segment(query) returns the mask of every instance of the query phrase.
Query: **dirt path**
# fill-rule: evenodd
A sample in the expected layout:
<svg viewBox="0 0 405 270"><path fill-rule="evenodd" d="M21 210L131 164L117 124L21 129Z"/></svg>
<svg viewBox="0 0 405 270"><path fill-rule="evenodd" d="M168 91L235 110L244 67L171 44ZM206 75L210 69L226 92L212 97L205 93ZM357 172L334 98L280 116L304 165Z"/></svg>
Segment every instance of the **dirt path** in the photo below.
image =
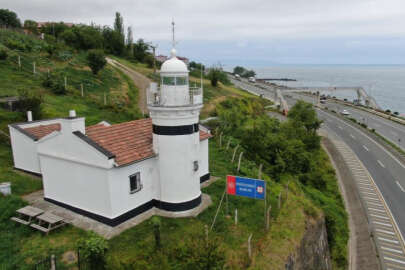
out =
<svg viewBox="0 0 405 270"><path fill-rule="evenodd" d="M140 111L144 113L148 113L146 95L147 88L148 88L151 81L150 79L145 76L122 64L117 61L110 58L106 58L108 63L124 72L126 74L131 78L139 90L139 97L138 104Z"/></svg>

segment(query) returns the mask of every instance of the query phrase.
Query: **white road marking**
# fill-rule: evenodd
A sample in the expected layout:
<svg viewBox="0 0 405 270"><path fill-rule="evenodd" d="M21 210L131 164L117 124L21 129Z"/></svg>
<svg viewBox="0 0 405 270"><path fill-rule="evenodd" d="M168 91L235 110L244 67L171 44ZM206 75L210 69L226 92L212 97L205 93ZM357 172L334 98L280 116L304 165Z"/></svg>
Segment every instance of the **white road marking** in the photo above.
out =
<svg viewBox="0 0 405 270"><path fill-rule="evenodd" d="M373 223L378 224L383 226L392 227L392 224L386 223L375 221L373 221Z"/></svg>
<svg viewBox="0 0 405 270"><path fill-rule="evenodd" d="M351 137L353 138L351 139L356 139L355 136L354 137L351 133L350 136Z"/></svg>
<svg viewBox="0 0 405 270"><path fill-rule="evenodd" d="M377 228L376 231L383 233L390 234L391 235L395 235L395 233L393 232L380 229Z"/></svg>
<svg viewBox="0 0 405 270"><path fill-rule="evenodd" d="M364 144L363 147L366 151L370 151L369 150Z"/></svg>
<svg viewBox="0 0 405 270"><path fill-rule="evenodd" d="M402 192L405 192L405 190L397 180L396 183L398 185Z"/></svg>
<svg viewBox="0 0 405 270"><path fill-rule="evenodd" d="M365 182L362 182L358 181L358 185L370 187L372 187L372 185Z"/></svg>
<svg viewBox="0 0 405 270"><path fill-rule="evenodd" d="M364 199L367 200L371 200L380 202L380 200L372 197L364 196Z"/></svg>
<svg viewBox="0 0 405 270"><path fill-rule="evenodd" d="M374 189L373 188L359 187L359 189L364 190L374 191ZM358 184L361 185L361 183Z"/></svg>
<svg viewBox="0 0 405 270"><path fill-rule="evenodd" d="M383 207L383 206L380 202L379 204L371 202L366 202L369 204L375 205L376 206L384 208Z"/></svg>
<svg viewBox="0 0 405 270"><path fill-rule="evenodd" d="M389 218L387 217L382 216L373 214L371 214L369 215L377 218L385 219L389 220Z"/></svg>
<svg viewBox="0 0 405 270"><path fill-rule="evenodd" d="M369 210L381 212L385 213L385 211L383 210L378 209L374 208L368 208Z"/></svg>
<svg viewBox="0 0 405 270"><path fill-rule="evenodd" d="M393 261L394 262L405 265L405 262L401 260L395 259L388 257L384 257L385 260Z"/></svg>
<svg viewBox="0 0 405 270"><path fill-rule="evenodd" d="M399 244L399 241L395 240L393 240L381 237L378 237L378 239L386 242L397 244Z"/></svg>
<svg viewBox="0 0 405 270"><path fill-rule="evenodd" d="M374 193L367 192L363 191L363 193L376 196L376 194Z"/></svg>
<svg viewBox="0 0 405 270"><path fill-rule="evenodd" d="M389 248L382 246L381 248L385 250L397 253L402 254L403 254L403 252L399 250Z"/></svg>
<svg viewBox="0 0 405 270"><path fill-rule="evenodd" d="M379 160L377 160L377 161L381 167L385 168L385 165Z"/></svg>

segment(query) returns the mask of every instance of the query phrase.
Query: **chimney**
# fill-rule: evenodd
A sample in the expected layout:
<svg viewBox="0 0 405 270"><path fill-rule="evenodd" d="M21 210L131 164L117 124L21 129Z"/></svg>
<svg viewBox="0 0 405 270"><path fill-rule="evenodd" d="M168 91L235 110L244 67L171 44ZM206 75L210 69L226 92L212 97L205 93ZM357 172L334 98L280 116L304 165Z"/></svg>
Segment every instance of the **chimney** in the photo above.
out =
<svg viewBox="0 0 405 270"><path fill-rule="evenodd" d="M27 111L27 120L28 122L32 122L33 120L32 115L32 111Z"/></svg>
<svg viewBox="0 0 405 270"><path fill-rule="evenodd" d="M62 134L71 133L76 131L80 131L81 133L85 134L85 118L83 117L77 117L76 114L75 110L70 110L69 113L69 117L65 118L61 120L61 130Z"/></svg>

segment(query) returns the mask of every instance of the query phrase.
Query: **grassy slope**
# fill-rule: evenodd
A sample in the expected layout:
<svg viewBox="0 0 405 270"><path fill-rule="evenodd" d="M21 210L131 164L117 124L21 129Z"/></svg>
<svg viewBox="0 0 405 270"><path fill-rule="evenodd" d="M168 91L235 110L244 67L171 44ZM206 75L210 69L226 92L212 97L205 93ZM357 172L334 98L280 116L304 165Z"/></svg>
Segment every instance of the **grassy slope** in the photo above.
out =
<svg viewBox="0 0 405 270"><path fill-rule="evenodd" d="M265 176L268 183L269 201L272 206L272 225L269 233L265 234L263 226L263 202L241 198L229 198L229 208L231 214L237 207L239 212L239 225L234 227L232 218L226 218L223 207L218 217L212 236L218 236L222 243L221 247L226 253L228 268L240 269L248 266L246 242L248 235L253 232L254 254L251 268L262 269L267 268L273 269L282 268L287 257L298 244L305 230L305 225L308 220L306 213L316 216L320 214L294 183L290 186L291 193L287 204L279 212L276 196L282 188ZM11 151L6 139L0 136L0 182L11 181L15 196L5 199L2 210L0 229L2 233L0 240L0 248L7 251L0 258L0 264L6 262L32 263L52 253L61 254L67 250L73 250L77 240L86 236L85 232L70 226L44 237L40 233L24 228L8 221L8 217L19 207L24 204L17 196L41 189L41 183L36 179L17 173L11 169L12 164ZM45 95L45 103L43 107L46 117L65 116L67 111L73 108L77 110L78 114L86 116L87 124L93 124L104 119L113 123L131 120L131 114L117 114L113 108L100 105L100 97L104 91L103 86L97 86L97 79L88 82L88 87L95 85L85 98L79 97L77 88L73 89L68 96L55 96L41 86L41 81L26 71L20 71L13 65L0 62L0 81L6 82L0 86L0 94L16 94L15 89L28 87L36 91L42 91ZM224 188L225 174L236 173L236 164L230 163L231 152L218 148L214 139L210 143L210 169L213 175L220 177L218 181L202 191L211 195L214 204L197 218L185 219L163 219L162 233L163 249L170 253L174 246L181 246L196 237L200 237L205 225L210 225ZM161 269L162 264L172 266L177 263L174 257L165 258L157 257L152 248L153 237L151 223L145 222L108 241L110 245L107 261L113 269L119 268L120 262L137 265L142 269L148 264L154 269ZM205 118L214 112L215 104L229 96L245 97L250 95L235 88L221 85L213 89L205 79L204 84L204 100L206 104L201 115ZM111 83L112 88L126 91L128 100L136 104L137 89L125 75L112 69L107 69L104 74ZM6 124L23 120L24 116L19 113L11 113L0 109L0 129L7 131ZM246 160L242 163L241 174L251 177L257 177L257 165ZM142 65L130 63L135 68L150 77L151 70ZM71 70L69 74L85 72L84 79L91 76L83 65L81 69ZM64 68L64 63L53 62L55 68ZM104 85L105 76L100 76L100 85ZM198 82L198 78L191 78L192 82ZM125 82L114 86L113 82Z"/></svg>

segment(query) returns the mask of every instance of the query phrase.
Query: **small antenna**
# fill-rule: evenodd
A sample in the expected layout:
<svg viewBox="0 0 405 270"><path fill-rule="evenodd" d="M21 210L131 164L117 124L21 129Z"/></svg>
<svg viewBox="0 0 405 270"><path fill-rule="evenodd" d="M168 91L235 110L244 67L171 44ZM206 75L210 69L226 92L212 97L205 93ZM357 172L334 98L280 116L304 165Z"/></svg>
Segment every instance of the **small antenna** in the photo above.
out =
<svg viewBox="0 0 405 270"><path fill-rule="evenodd" d="M175 23L173 18L172 20L172 47L175 48L175 43L176 45L175 40Z"/></svg>

